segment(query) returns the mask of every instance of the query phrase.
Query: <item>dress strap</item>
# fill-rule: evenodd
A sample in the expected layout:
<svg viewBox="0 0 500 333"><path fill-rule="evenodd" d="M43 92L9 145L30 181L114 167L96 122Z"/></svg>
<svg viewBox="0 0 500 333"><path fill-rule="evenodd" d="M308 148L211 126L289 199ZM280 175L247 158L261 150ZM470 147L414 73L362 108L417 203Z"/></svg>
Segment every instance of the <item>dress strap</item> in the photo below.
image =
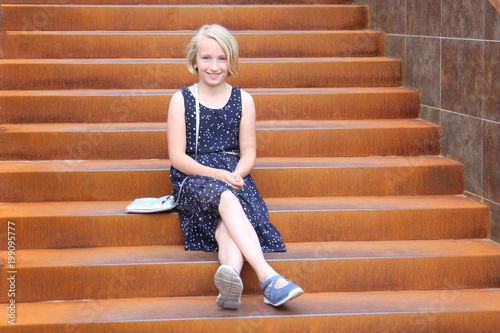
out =
<svg viewBox="0 0 500 333"><path fill-rule="evenodd" d="M197 157L198 142L199 132L199 112L200 114L199 99L198 86L196 82L194 85L194 89L195 95L194 93L196 108L196 122L195 149L195 161Z"/></svg>

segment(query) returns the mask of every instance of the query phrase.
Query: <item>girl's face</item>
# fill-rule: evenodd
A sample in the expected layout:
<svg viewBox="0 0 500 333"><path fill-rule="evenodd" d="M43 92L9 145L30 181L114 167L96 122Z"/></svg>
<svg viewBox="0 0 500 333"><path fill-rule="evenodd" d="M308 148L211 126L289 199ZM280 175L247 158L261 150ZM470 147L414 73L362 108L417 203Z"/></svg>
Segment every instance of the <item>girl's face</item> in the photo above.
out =
<svg viewBox="0 0 500 333"><path fill-rule="evenodd" d="M212 38L204 36L199 42L195 66L198 70L200 81L210 86L216 86L226 82L224 81L228 75L228 68L226 55L218 42Z"/></svg>

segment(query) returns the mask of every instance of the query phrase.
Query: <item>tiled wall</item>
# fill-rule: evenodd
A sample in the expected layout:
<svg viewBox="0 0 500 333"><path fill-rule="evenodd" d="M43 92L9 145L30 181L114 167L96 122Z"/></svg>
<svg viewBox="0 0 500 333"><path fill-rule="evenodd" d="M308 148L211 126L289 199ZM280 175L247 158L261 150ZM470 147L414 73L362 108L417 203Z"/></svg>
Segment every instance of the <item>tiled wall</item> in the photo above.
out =
<svg viewBox="0 0 500 333"><path fill-rule="evenodd" d="M488 0L353 0L353 4L361 4L370 6L370 29L384 31L386 35L386 55L403 60L403 84L421 91L421 118L442 126L442 155L458 161L465 165L465 194L490 206L490 237L500 243L500 15Z"/></svg>

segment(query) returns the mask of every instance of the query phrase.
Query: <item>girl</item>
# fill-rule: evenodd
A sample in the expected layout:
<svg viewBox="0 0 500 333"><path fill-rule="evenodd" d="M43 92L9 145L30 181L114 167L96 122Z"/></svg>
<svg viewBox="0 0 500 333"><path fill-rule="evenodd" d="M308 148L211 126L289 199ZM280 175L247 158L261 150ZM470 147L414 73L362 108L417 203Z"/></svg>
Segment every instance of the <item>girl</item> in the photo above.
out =
<svg viewBox="0 0 500 333"><path fill-rule="evenodd" d="M302 294L302 289L278 274L265 260L263 252L287 251L279 233L269 221L267 208L250 174L256 159L255 105L252 97L247 93L226 83L226 78L236 75L238 66L238 46L234 37L223 27L214 24L203 26L198 30L188 46L187 55L188 68L194 74L199 76L199 83L175 93L170 102L167 127L169 156L172 165L170 176L173 183L173 194L177 199L177 206L185 238L185 250L218 251L218 257L221 264L215 275L215 283L220 292L216 302L221 308L234 309L239 308L243 284L239 275L246 258L261 283L265 303L278 306ZM195 95L199 90L199 136L196 135L196 108Z"/></svg>

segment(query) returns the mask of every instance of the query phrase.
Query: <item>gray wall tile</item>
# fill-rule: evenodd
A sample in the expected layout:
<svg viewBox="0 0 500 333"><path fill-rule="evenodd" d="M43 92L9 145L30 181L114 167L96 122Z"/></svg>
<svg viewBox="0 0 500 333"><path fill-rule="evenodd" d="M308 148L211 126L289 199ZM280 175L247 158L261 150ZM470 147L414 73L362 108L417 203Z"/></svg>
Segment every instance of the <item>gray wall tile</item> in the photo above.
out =
<svg viewBox="0 0 500 333"><path fill-rule="evenodd" d="M490 219L490 238L498 243L500 243L500 223L495 223L495 221L500 221L500 205L492 202L485 202L489 207L490 215L489 213Z"/></svg>
<svg viewBox="0 0 500 333"><path fill-rule="evenodd" d="M435 108L431 108L424 105L421 105L420 110L420 118L422 119L430 122L437 125L441 125L441 110Z"/></svg>
<svg viewBox="0 0 500 333"><path fill-rule="evenodd" d="M483 133L481 120L454 113L446 112L442 112L441 116L442 134L442 151L443 155L447 156L464 164L465 170L465 179L464 184L466 189L480 196L483 194L482 187Z"/></svg>
<svg viewBox="0 0 500 333"><path fill-rule="evenodd" d="M495 121L500 122L500 42L484 42L484 69L483 114L484 118Z"/></svg>
<svg viewBox="0 0 500 333"><path fill-rule="evenodd" d="M442 30L443 36L448 37L483 39L484 35L484 24L483 26L485 1L483 0L442 0Z"/></svg>
<svg viewBox="0 0 500 333"><path fill-rule="evenodd" d="M405 34L405 7L406 0L356 0L352 2L355 4L368 5L370 10L370 22L369 29L380 30L390 34Z"/></svg>
<svg viewBox="0 0 500 333"><path fill-rule="evenodd" d="M485 34L484 39L489 40L493 40L500 41L500 15L492 5L486 0L485 8L484 23Z"/></svg>
<svg viewBox="0 0 500 333"><path fill-rule="evenodd" d="M410 35L435 36L441 36L441 1L415 0L411 0L406 2L406 33Z"/></svg>
<svg viewBox="0 0 500 333"><path fill-rule="evenodd" d="M483 163L483 180L484 196L495 202L500 203L500 127L500 123L489 122L485 121L484 124Z"/></svg>
<svg viewBox="0 0 500 333"><path fill-rule="evenodd" d="M488 0L352 0L356 4L370 5L371 22L370 29L381 30L387 34L385 51L387 56L403 60L403 84L417 88L421 93L422 106L420 112L421 118L442 126L442 154L465 164L465 191L471 196L484 202L490 207L490 235L495 241L500 242L499 166L500 142L498 124L500 120L500 66L499 62L500 56L500 16ZM434 78L436 74L434 64L435 45L429 41L434 36L439 37L441 53L438 57L440 64L438 75L441 82L440 91L436 97L436 88L432 85L435 81L424 76L424 72ZM433 104L440 100L440 107L428 107L424 104ZM422 52L422 48L428 49Z"/></svg>
<svg viewBox="0 0 500 333"><path fill-rule="evenodd" d="M450 110L478 117L482 117L483 65L483 43L478 41L450 39L446 39L442 41L442 60L441 105L443 109Z"/></svg>
<svg viewBox="0 0 500 333"><path fill-rule="evenodd" d="M406 48L405 41L406 37L404 36L390 35L386 35L385 42L385 55L389 57L396 58L404 61L406 52L405 53Z"/></svg>
<svg viewBox="0 0 500 333"><path fill-rule="evenodd" d="M440 64L440 40L436 38L422 37L407 37L406 42L406 55L405 78L405 84L420 91L421 104L437 107L441 107L440 96L440 75L441 71Z"/></svg>

